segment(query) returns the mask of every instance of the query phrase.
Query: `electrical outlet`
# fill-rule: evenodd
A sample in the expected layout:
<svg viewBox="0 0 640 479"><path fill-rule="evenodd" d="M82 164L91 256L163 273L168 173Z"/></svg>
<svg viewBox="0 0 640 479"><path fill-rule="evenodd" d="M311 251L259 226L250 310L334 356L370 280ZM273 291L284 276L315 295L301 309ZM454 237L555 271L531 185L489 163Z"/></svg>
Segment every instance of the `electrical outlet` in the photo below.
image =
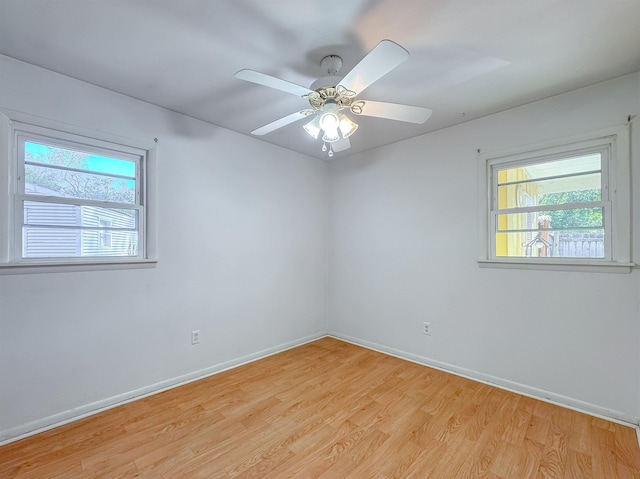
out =
<svg viewBox="0 0 640 479"><path fill-rule="evenodd" d="M199 343L200 341L199 337L200 333L199 330L195 330L191 332L191 344L194 345Z"/></svg>
<svg viewBox="0 0 640 479"><path fill-rule="evenodd" d="M423 322L423 334L426 335L431 335L431 323L427 322Z"/></svg>

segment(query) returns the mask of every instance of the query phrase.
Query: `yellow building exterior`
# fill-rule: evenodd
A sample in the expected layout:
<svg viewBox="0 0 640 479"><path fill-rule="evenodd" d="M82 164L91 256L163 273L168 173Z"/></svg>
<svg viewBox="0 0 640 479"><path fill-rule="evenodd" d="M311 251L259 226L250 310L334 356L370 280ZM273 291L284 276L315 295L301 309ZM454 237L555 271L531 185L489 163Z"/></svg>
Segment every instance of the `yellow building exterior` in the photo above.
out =
<svg viewBox="0 0 640 479"><path fill-rule="evenodd" d="M525 168L519 167L511 169L498 170L498 184L497 201L499 210L521 207L534 206L537 202L537 187L535 182L525 182L531 178ZM526 248L522 245L529 239L526 232L501 233L498 231L532 229L537 223L536 213L513 213L509 214L498 214L497 219L496 246L496 257L522 257L526 255ZM527 198L531 199L534 204L527 204Z"/></svg>

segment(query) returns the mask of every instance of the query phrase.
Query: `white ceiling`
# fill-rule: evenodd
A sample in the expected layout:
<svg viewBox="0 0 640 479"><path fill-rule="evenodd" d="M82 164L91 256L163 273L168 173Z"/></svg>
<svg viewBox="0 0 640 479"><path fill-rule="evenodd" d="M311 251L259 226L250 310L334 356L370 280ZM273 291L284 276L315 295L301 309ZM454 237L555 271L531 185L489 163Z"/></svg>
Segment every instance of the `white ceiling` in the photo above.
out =
<svg viewBox="0 0 640 479"><path fill-rule="evenodd" d="M253 129L309 106L303 98L236 79L233 73L246 67L308 87L323 74L318 63L327 54L339 54L345 63L339 74L344 75L382 39L390 39L404 46L411 54L408 60L367 89L361 96L365 99L431 107L434 114L423 126L377 118L355 117L361 128L351 137L351 149L335 154L334 159L401 140L640 70L640 0L171 0L0 0L0 53L248 135ZM321 151L321 140L312 140L302 129L303 120L259 138L307 155L328 159Z"/></svg>

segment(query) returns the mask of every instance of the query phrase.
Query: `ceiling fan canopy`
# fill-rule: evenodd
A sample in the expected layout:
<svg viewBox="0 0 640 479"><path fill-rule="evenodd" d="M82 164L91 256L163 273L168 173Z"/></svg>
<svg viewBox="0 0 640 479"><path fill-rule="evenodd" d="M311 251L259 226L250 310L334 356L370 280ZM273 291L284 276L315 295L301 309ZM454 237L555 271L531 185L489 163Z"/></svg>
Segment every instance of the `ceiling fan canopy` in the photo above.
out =
<svg viewBox="0 0 640 479"><path fill-rule="evenodd" d="M346 115L346 111L356 115L375 117L420 124L426 122L432 113L431 108L359 99L355 98L372 84L402 63L409 57L409 52L396 43L389 40L383 40L343 77L337 75L342 65L342 58L337 55L329 55L323 58L320 65L326 75L315 82L308 88L254 70L244 69L239 71L234 75L239 79L277 89L306 99L311 107L295 112L252 131L253 135L264 135L304 118L314 117L302 127L314 139L322 138L323 143L322 148L331 158L335 152L350 148L349 137L358 129L358 125Z"/></svg>

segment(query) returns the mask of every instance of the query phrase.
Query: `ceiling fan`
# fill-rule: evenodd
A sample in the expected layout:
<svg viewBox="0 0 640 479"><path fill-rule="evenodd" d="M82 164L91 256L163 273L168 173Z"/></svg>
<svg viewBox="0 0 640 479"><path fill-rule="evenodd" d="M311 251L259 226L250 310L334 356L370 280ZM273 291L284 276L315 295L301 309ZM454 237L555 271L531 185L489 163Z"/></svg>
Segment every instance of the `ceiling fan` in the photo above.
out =
<svg viewBox="0 0 640 479"><path fill-rule="evenodd" d="M395 42L388 40L382 40L349 72L343 77L338 76L338 72L342 65L342 59L337 55L329 55L323 58L320 65L327 76L316 81L308 88L254 70L244 69L239 71L234 75L240 79L276 89L299 96L309 101L310 107L293 113L254 130L250 133L257 135L264 135L301 119L311 117L310 121L304 125L304 129L315 139L321 138L323 142L322 148L331 158L335 152L345 150L350 147L349 137L357 130L358 125L346 115L345 111L358 115L390 119L419 124L426 122L432 114L431 108L367 100L357 98L366 88L409 58L409 52Z"/></svg>

